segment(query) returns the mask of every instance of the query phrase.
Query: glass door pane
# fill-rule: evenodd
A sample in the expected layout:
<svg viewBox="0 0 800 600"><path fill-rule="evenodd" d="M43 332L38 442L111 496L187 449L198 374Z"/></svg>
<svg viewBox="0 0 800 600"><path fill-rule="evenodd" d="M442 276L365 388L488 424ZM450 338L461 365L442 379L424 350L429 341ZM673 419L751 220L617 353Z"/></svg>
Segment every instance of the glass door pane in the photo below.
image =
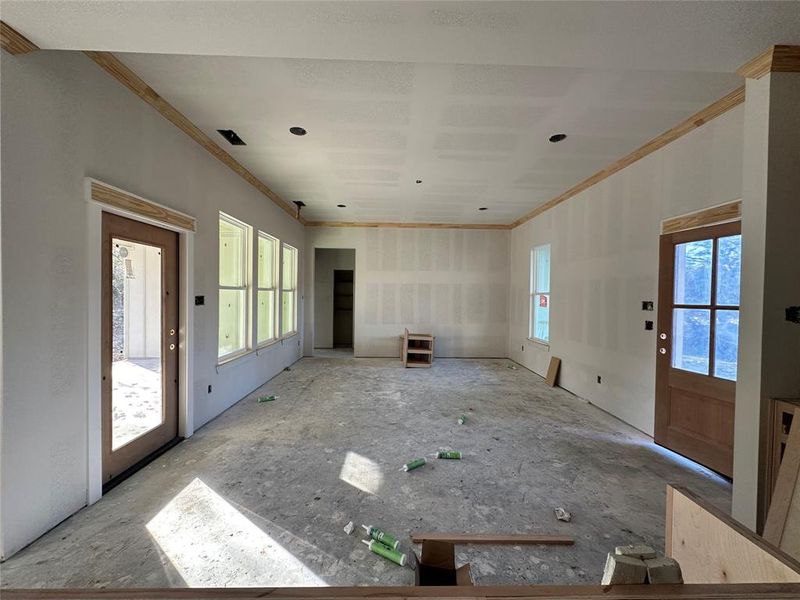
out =
<svg viewBox="0 0 800 600"><path fill-rule="evenodd" d="M675 245L674 289L674 304L707 305L711 303L711 285L712 273L713 239L706 239Z"/></svg>
<svg viewBox="0 0 800 600"><path fill-rule="evenodd" d="M717 310L715 317L715 342L714 377L735 381L737 373L739 318L739 310Z"/></svg>
<svg viewBox="0 0 800 600"><path fill-rule="evenodd" d="M717 275L717 292L716 305L738 306L740 302L741 245L741 235L718 238Z"/></svg>
<svg viewBox="0 0 800 600"><path fill-rule="evenodd" d="M162 371L162 260L160 247L113 238L112 246L112 452L163 423L164 417Z"/></svg>
<svg viewBox="0 0 800 600"><path fill-rule="evenodd" d="M672 367L705 375L709 374L710 320L710 310L704 309L696 309L676 308L673 315L673 342Z"/></svg>

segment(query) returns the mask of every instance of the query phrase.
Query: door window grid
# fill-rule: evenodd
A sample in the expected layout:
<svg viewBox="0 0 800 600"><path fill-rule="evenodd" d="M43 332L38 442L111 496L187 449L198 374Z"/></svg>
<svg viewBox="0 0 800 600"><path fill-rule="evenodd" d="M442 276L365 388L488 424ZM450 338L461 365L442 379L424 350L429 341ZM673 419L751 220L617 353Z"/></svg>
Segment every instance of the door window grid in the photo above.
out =
<svg viewBox="0 0 800 600"><path fill-rule="evenodd" d="M704 375L735 381L737 360L741 239L741 234L682 243L675 246L672 349L671 367ZM722 265L720 258L720 247L722 251Z"/></svg>

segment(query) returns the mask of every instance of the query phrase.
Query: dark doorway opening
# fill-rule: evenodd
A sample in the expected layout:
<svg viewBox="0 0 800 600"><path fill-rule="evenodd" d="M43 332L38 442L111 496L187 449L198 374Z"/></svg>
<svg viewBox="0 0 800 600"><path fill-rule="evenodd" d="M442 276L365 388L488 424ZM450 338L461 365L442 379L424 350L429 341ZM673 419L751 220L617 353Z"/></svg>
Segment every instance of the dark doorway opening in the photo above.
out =
<svg viewBox="0 0 800 600"><path fill-rule="evenodd" d="M333 319L333 348L353 348L353 314L354 280L353 270L336 270L334 272L334 279L333 300L334 304Z"/></svg>

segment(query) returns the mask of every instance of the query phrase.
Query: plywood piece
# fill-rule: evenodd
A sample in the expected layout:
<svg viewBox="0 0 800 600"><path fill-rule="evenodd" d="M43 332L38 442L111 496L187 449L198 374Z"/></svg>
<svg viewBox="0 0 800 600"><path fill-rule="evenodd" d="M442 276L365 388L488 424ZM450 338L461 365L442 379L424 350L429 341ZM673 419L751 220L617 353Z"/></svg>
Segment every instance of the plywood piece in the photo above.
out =
<svg viewBox="0 0 800 600"><path fill-rule="evenodd" d="M666 220L662 222L662 234L667 234L713 225L724 223L741 219L741 200L737 200L718 206L705 209L688 214Z"/></svg>
<svg viewBox="0 0 800 600"><path fill-rule="evenodd" d="M776 484L764 529L764 538L794 558L800 561L800 411L796 410L780 467Z"/></svg>
<svg viewBox="0 0 800 600"><path fill-rule="evenodd" d="M16 55L28 53L38 50L39 47L4 22L0 20L0 47L11 55Z"/></svg>
<svg viewBox="0 0 800 600"><path fill-rule="evenodd" d="M546 377L546 381L547 385L551 387L555 387L559 372L561 361L561 359L557 357L551 357Z"/></svg>
<svg viewBox="0 0 800 600"><path fill-rule="evenodd" d="M517 545L530 544L565 545L572 545L574 541L573 537L561 535L515 534L473 533L442 533L431 532L427 533L412 533L411 538L413 543L420 543L425 540L447 542L459 544Z"/></svg>
<svg viewBox="0 0 800 600"><path fill-rule="evenodd" d="M165 225L177 227L192 232L196 231L196 223L194 218L119 189L97 181L91 181L91 197L94 201L130 212Z"/></svg>
<svg viewBox="0 0 800 600"><path fill-rule="evenodd" d="M667 486L667 513L665 537L666 541L665 554L680 563L685 583L776 583L783 582L800 583L800 563L753 533L718 509L703 501L684 488Z"/></svg>

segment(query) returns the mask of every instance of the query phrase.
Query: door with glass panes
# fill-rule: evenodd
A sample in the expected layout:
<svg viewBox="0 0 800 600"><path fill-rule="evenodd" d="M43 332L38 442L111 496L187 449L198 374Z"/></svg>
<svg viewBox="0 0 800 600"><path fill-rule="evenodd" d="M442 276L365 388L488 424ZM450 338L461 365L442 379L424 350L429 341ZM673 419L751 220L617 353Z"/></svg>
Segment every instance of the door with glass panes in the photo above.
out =
<svg viewBox="0 0 800 600"><path fill-rule="evenodd" d="M727 476L732 476L735 391L738 343L741 245L740 223L736 222L662 235L660 245L659 302L656 380L655 442Z"/></svg>

